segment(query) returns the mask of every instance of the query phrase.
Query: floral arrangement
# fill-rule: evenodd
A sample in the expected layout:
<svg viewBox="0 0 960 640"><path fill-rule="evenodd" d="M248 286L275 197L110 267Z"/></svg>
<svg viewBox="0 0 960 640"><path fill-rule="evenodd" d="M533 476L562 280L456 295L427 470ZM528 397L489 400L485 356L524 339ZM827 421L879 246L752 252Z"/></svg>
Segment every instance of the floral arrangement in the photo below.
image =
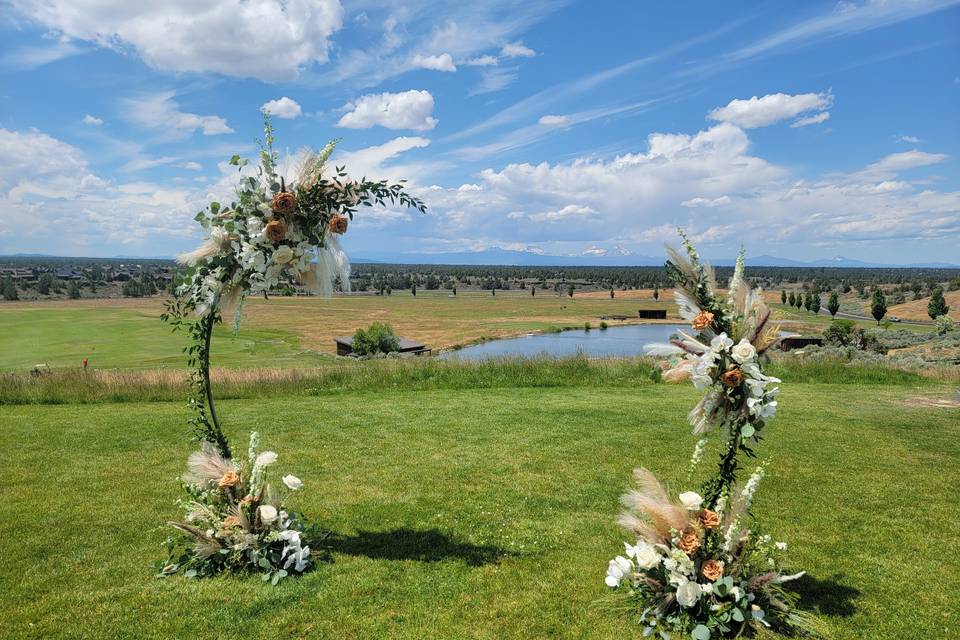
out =
<svg viewBox="0 0 960 640"><path fill-rule="evenodd" d="M274 582L292 573L301 573L310 566L305 524L285 509L284 500L302 485L295 476L284 476L285 494L275 493L266 479L267 469L277 458L272 451L255 455L256 435L251 436L250 457L245 465L235 460L216 413L210 380L211 336L223 313L232 312L234 331L239 327L244 299L251 293L266 295L281 283L295 281L320 295L330 295L336 283L349 291L349 263L338 241L360 206L400 205L426 212L425 203L407 193L402 183L350 179L343 166L327 172L326 163L338 141L331 141L320 152L300 151L297 167L282 174L278 169L279 157L273 147L275 136L269 117L264 115L265 140L260 143L259 166L251 167L247 160L234 155L229 164L237 167L241 178L234 201L228 205L212 202L195 218L210 236L200 247L177 258L189 270L161 317L177 330L185 329L192 339L185 351L192 370L189 402L195 414L190 423L202 448L188 459L189 473L182 479L190 499L185 503L186 521L170 523L182 536L169 542L170 557L160 570L163 576L183 571L188 576L207 576L222 570L258 570Z"/></svg>
<svg viewBox="0 0 960 640"><path fill-rule="evenodd" d="M687 416L695 434L700 435L689 466L692 474L703 456L711 433L720 432L722 453L717 471L703 483L700 492L685 491L673 499L649 470L639 469L634 472L636 488L624 496L620 525L638 537L635 544L625 543L625 554L610 561L604 583L625 593L638 613L644 636L678 634L698 640L738 637L763 627L788 635L810 631L806 618L792 608L795 598L781 586L804 573L787 574L782 565L786 544L773 541L751 517L750 507L765 470L760 464L742 487L737 480L740 453L755 458L753 448L762 436L765 425L776 414L780 380L762 373L762 355L778 342L780 332L762 298L761 290L752 290L744 278L744 259L741 251L724 301L717 297L714 271L703 263L682 231L686 256L671 248L666 268L676 284L674 294L683 318L691 324L692 332L679 331L668 345L647 345L650 353L673 358L672 366L662 377L673 382L689 380L706 394Z"/></svg>
<svg viewBox="0 0 960 640"><path fill-rule="evenodd" d="M240 570L252 568L262 571L264 580L271 580L275 584L288 575L303 573L311 566L310 548L305 542L304 527L296 516L285 509L285 502L290 494L303 488L302 480L292 475L283 476L284 491L278 491L268 482L268 470L279 458L273 451L258 452L258 433L252 432L246 463L222 456L213 444L206 442L188 458L188 472L181 478L189 498L179 502L185 513L185 521L167 523L192 542L192 548L184 548L171 538L168 542L172 556L161 568L161 575L172 575L182 570L187 577L208 576L223 570Z"/></svg>

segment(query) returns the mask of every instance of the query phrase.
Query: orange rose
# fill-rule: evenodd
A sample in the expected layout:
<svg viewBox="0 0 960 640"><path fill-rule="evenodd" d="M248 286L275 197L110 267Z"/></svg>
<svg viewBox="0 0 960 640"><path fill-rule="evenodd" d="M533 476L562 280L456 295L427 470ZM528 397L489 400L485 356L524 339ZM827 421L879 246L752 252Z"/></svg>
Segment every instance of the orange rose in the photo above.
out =
<svg viewBox="0 0 960 640"><path fill-rule="evenodd" d="M347 231L348 223L348 217L340 215L335 215L330 220L328 224L328 229L331 233L343 235Z"/></svg>
<svg viewBox="0 0 960 640"><path fill-rule="evenodd" d="M688 555L692 555L700 548L700 539L699 532L694 527L689 527L683 531L676 546Z"/></svg>
<svg viewBox="0 0 960 640"><path fill-rule="evenodd" d="M241 481L239 474L232 470L226 472L220 479L218 482L218 487L222 489L232 488L239 485Z"/></svg>
<svg viewBox="0 0 960 640"><path fill-rule="evenodd" d="M271 203L271 209L276 213L283 215L288 215L294 212L296 207L296 199L293 193L285 191L281 191L274 196Z"/></svg>
<svg viewBox="0 0 960 640"><path fill-rule="evenodd" d="M717 513L708 509L702 509L698 515L698 521L701 526L710 529L716 528L721 523Z"/></svg>
<svg viewBox="0 0 960 640"><path fill-rule="evenodd" d="M730 388L736 388L742 383L743 375L739 368L733 368L726 372L721 376L721 380L724 385Z"/></svg>
<svg viewBox="0 0 960 640"><path fill-rule="evenodd" d="M231 515L224 518L223 525L224 528L230 528L239 526L240 522L238 517Z"/></svg>
<svg viewBox="0 0 960 640"><path fill-rule="evenodd" d="M714 318L714 314L707 311L701 311L692 319L691 324L692 328L698 331L702 330L710 326Z"/></svg>
<svg viewBox="0 0 960 640"><path fill-rule="evenodd" d="M278 243L285 238L286 230L286 224L281 220L275 219L266 224L265 231L266 235L273 243Z"/></svg>
<svg viewBox="0 0 960 640"><path fill-rule="evenodd" d="M722 562L712 559L710 559L703 563L701 570L702 575L709 580L715 581L723 576L724 566Z"/></svg>

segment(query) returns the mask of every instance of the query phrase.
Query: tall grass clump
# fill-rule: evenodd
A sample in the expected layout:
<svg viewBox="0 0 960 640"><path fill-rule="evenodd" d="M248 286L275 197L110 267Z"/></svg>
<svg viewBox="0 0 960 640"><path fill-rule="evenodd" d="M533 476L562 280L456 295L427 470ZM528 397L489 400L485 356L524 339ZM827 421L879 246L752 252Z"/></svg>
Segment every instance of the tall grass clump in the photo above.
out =
<svg viewBox="0 0 960 640"><path fill-rule="evenodd" d="M433 358L405 358L359 361L345 358L314 369L294 368L289 369L259 368L242 369L220 368L210 371L216 399L252 398L279 395L321 395L332 392L392 389L459 389L513 387L629 386L650 383L651 361L644 358L592 359L582 353L571 357L498 358L481 361L444 360ZM0 386L0 404L44 404L181 401L186 387L183 371L172 369L150 371L62 369L36 376L25 374L4 374Z"/></svg>

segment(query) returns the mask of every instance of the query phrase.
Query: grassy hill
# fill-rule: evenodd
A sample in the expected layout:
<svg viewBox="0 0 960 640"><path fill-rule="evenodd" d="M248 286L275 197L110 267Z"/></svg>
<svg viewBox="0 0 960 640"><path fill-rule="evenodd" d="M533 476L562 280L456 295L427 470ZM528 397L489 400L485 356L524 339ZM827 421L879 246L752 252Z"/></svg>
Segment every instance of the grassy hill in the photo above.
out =
<svg viewBox="0 0 960 640"><path fill-rule="evenodd" d="M683 487L693 440L683 416L700 396L693 388L644 383L641 369L600 376L581 361L565 375L539 375L536 363L507 373L496 365L457 365L461 373L427 377L398 373L387 383L342 372L319 388L295 393L279 384L239 393L249 397L220 404L228 432L239 444L253 428L281 458L278 468L306 481L296 506L330 529L328 560L307 576L272 587L255 578L156 579L151 568L167 532L159 525L176 514L177 481L189 451L182 398L169 401L3 407L4 500L0 502L0 605L5 614L3 636L15 638L387 638L613 638L639 635L602 583L607 560L622 550L624 535L613 522L632 467L645 464L676 489ZM769 533L790 543L792 561L809 575L797 583L801 607L816 614L825 637L842 640L865 638L948 638L956 631L960 577L948 567L958 530L954 489L960 482L960 412L947 387L912 377L818 376L847 384L803 383L804 373L786 370L780 411L761 450L772 462L755 507Z"/></svg>

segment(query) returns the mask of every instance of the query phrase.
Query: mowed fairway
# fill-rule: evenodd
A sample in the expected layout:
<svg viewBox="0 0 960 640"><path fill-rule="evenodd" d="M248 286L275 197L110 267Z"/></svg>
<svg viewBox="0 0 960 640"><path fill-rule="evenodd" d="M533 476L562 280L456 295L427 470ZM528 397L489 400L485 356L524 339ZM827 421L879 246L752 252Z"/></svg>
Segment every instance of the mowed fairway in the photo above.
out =
<svg viewBox="0 0 960 640"><path fill-rule="evenodd" d="M264 447L279 452L278 471L299 475L306 483L296 505L332 531L330 559L308 575L272 587L255 578L229 577L198 581L154 578L151 564L161 556L162 522L176 515L177 477L189 452L182 402L3 407L2 473L0 604L4 613L2 637L21 638L614 638L639 636L602 583L607 560L624 549L614 518L633 466L645 465L681 490L693 441L683 417L699 396L692 388L647 384L631 388L585 385L548 389L518 388L358 391L222 402L221 413L239 451L249 430L259 429ZM780 411L761 450L772 461L754 509L777 538L790 542L793 563L810 574L798 583L802 608L816 613L826 638L951 638L958 634L960 575L955 569L955 542L960 536L954 491L960 483L960 410L901 405L903 399L951 393L939 385L908 386L796 384L785 381Z"/></svg>
<svg viewBox="0 0 960 640"><path fill-rule="evenodd" d="M536 298L520 290L492 294L473 292L453 296L446 292L396 292L391 296L353 295L330 298L293 298L251 299L246 306L245 321L237 337L226 327L219 327L214 346L217 366L271 366L316 364L320 353L335 353L334 336L349 335L375 321L389 322L399 335L420 340L435 350L485 339L561 327L581 326L588 321L597 326L602 315L623 315L635 318L640 307L674 308L671 302L647 300L572 298L538 290ZM161 297L138 300L124 299L10 303L0 304L0 371L24 370L42 362L51 366L79 366L85 356L93 367L147 368L182 367L185 337L173 334L159 319L164 301Z"/></svg>

